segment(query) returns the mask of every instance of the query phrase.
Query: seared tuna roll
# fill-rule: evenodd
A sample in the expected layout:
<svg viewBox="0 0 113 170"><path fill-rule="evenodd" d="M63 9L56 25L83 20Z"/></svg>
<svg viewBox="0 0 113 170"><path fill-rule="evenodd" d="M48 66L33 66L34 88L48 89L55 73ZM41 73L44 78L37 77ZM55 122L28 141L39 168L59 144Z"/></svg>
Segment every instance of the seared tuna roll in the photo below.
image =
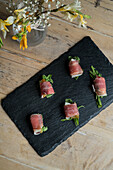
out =
<svg viewBox="0 0 113 170"><path fill-rule="evenodd" d="M100 98L104 98L102 97L107 96L106 89L106 84L104 76L103 78L102 76L92 65L91 67L92 71L90 71L90 76L91 76L93 80L93 85L92 83L93 90L96 94L96 97L97 105L99 108L102 107L102 103Z"/></svg>
<svg viewBox="0 0 113 170"><path fill-rule="evenodd" d="M42 77L42 81L41 79L40 83L41 97L42 98L46 97L49 98L50 97L55 93L53 87L52 86L53 80L51 79L52 75L48 75L48 76L43 75Z"/></svg>
<svg viewBox="0 0 113 170"><path fill-rule="evenodd" d="M79 63L80 63L80 58L78 57L73 57L69 56L69 61L70 59L69 64L69 68L70 74L72 78L79 79L77 78L83 74L83 71Z"/></svg>
<svg viewBox="0 0 113 170"><path fill-rule="evenodd" d="M34 134L35 135L40 135L38 134L45 132L43 131L47 131L48 128L46 127L44 127L43 122L43 118L41 114L32 114L30 117L31 123L33 128Z"/></svg>
<svg viewBox="0 0 113 170"><path fill-rule="evenodd" d="M64 110L66 119L62 119L61 121L72 120L73 119L75 123L76 126L80 125L79 124L79 111L78 111L81 107L85 107L83 106L81 106L77 107L77 104L70 99L66 99L65 101Z"/></svg>

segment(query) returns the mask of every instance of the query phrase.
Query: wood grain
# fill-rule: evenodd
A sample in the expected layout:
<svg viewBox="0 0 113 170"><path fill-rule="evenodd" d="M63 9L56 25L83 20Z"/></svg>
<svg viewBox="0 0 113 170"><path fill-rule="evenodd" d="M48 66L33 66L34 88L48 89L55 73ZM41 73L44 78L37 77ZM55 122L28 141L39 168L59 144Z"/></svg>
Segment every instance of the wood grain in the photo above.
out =
<svg viewBox="0 0 113 170"><path fill-rule="evenodd" d="M108 108L103 111L86 125L80 129L80 130L59 146L51 153L47 156L42 158L38 156L28 143L27 141L18 130L14 124L3 110L0 106L0 170L12 170L16 169L18 170L23 169L27 170L32 169L51 170L55 169L66 170L112 170L113 168L113 103ZM41 44L35 47L31 47L24 51L19 49L19 44L11 39L11 34L8 34L7 40L4 41L4 47L0 51L0 98L4 98L6 94L7 94L23 83L27 80L38 71L44 67L60 55L66 51L78 41L85 36L89 35L113 64L113 19L113 1L107 0L102 0L100 6L96 8L94 6L95 0L87 0L85 1L81 0L83 7L83 12L88 14L92 16L92 19L88 20L88 30L78 28L75 22L71 23L62 19L60 14L56 14L52 15L51 26L48 30L47 35L45 41ZM1 0L0 1L0 12L6 13L5 8L3 8L4 5Z"/></svg>

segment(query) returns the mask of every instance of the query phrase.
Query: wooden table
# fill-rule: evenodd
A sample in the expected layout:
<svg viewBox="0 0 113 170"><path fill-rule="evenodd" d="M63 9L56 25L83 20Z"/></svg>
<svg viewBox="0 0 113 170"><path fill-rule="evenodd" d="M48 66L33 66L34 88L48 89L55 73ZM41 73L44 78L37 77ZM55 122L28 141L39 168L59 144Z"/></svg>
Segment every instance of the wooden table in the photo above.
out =
<svg viewBox="0 0 113 170"><path fill-rule="evenodd" d="M51 153L49 155L42 158L37 155L37 154L22 135L1 107L0 109L0 170L30 170L34 169L47 170L54 170L58 169L69 170L113 170L113 104L112 104L97 116L59 146ZM109 59L113 64L113 1L109 0L102 0L100 7L95 8L94 5L95 0L82 0L83 12L84 12L92 16L92 19L88 20L88 29L78 28L75 22L71 23L62 19L60 15L52 15L51 21L52 26L48 28L47 35L45 41L41 44L35 47L29 48L25 51L19 50L19 44L11 39L9 34L6 41L4 41L4 46L0 50L0 97L3 98L10 92L30 78L33 75L47 65L61 54L66 51L78 41L85 36L90 36L93 40L103 52Z"/></svg>

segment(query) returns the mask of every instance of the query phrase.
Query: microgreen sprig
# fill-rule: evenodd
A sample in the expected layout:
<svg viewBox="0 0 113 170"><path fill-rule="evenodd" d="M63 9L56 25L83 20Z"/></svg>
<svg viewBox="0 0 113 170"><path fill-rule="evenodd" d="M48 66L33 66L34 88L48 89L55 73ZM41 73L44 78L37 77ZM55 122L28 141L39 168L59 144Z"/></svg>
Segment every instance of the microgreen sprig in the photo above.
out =
<svg viewBox="0 0 113 170"><path fill-rule="evenodd" d="M102 107L102 103L100 98L103 98L103 96L100 96L96 95L96 101L98 108L101 108Z"/></svg>
<svg viewBox="0 0 113 170"><path fill-rule="evenodd" d="M90 72L90 76L94 79L96 78L96 75L99 75L97 76L102 77L102 73L101 75L92 65L91 67L92 71L88 71Z"/></svg>
<svg viewBox="0 0 113 170"><path fill-rule="evenodd" d="M79 76L78 76L74 78L76 79L74 80L78 80Z"/></svg>
<svg viewBox="0 0 113 170"><path fill-rule="evenodd" d="M49 83L53 83L53 80L51 79L52 75L50 73L48 76L44 75L42 75L42 79L46 79L44 80L51 82Z"/></svg>
<svg viewBox="0 0 113 170"><path fill-rule="evenodd" d="M65 99L65 102L72 104L75 103L71 100L73 99Z"/></svg>
<svg viewBox="0 0 113 170"><path fill-rule="evenodd" d="M71 57L73 56L69 56L68 58L70 62L71 59L74 59L78 61L80 64L80 58L77 56Z"/></svg>
<svg viewBox="0 0 113 170"><path fill-rule="evenodd" d="M50 94L46 95L46 98L49 98L53 96L53 94Z"/></svg>
<svg viewBox="0 0 113 170"><path fill-rule="evenodd" d="M44 132L48 130L48 127L43 126L41 130L41 132Z"/></svg>

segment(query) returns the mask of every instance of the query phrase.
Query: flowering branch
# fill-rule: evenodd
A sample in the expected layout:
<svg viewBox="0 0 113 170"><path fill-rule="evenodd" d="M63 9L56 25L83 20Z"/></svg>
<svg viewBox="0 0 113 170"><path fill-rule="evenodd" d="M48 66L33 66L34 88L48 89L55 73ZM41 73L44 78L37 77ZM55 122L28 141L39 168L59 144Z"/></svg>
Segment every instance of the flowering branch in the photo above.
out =
<svg viewBox="0 0 113 170"><path fill-rule="evenodd" d="M86 28L86 23L85 18L90 18L90 16L84 14L80 11L81 9L81 2L78 1L80 0L74 0L74 2L67 5L62 4L63 0L24 0L18 5L17 5L12 1L14 0L10 0L9 7L7 7L7 11L8 9L12 16L10 16L5 20L0 19L0 29L3 33L4 38L6 38L6 35L9 31L7 27L13 25L14 36L11 38L14 40L18 40L20 43L20 50L23 46L23 50L28 47L27 44L27 33L31 32L32 29L39 30L39 29L44 30L44 29L46 26L50 26L49 20L50 18L50 14L54 12L61 12L59 13L63 14L63 18L71 21L71 22L75 19L77 19L79 26L82 27ZM54 8L52 8L52 6L57 6Z"/></svg>

